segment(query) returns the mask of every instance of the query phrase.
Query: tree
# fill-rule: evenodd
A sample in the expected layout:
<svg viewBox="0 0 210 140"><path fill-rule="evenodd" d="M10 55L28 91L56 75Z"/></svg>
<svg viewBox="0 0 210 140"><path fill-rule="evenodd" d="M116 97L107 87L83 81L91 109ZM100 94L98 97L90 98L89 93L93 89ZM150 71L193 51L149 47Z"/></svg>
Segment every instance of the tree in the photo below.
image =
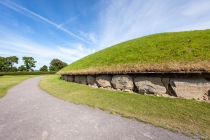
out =
<svg viewBox="0 0 210 140"><path fill-rule="evenodd" d="M22 65L18 67L18 71L27 71L27 70L24 65Z"/></svg>
<svg viewBox="0 0 210 140"><path fill-rule="evenodd" d="M10 69L11 68L12 68L15 62L17 65L18 63L19 58L15 56L9 56L11 57L6 57L6 61L8 64Z"/></svg>
<svg viewBox="0 0 210 140"><path fill-rule="evenodd" d="M24 61L24 65L27 71L33 71L33 69L31 69L36 67L35 64L36 62L33 57L23 57L22 60Z"/></svg>
<svg viewBox="0 0 210 140"><path fill-rule="evenodd" d="M49 70L52 71L58 71L63 68L67 66L67 63L60 61L62 60L57 59L53 59L50 63Z"/></svg>
<svg viewBox="0 0 210 140"><path fill-rule="evenodd" d="M5 58L0 56L0 70L1 72L5 71L5 65L6 59Z"/></svg>
<svg viewBox="0 0 210 140"><path fill-rule="evenodd" d="M16 63L18 64L18 59L19 61L18 57L14 56L10 56L5 58L0 56L0 71L6 72L10 71L14 71L18 69L15 67L13 67L15 62Z"/></svg>
<svg viewBox="0 0 210 140"><path fill-rule="evenodd" d="M17 72L18 71L17 67L13 67L9 69L9 72Z"/></svg>
<svg viewBox="0 0 210 140"><path fill-rule="evenodd" d="M48 71L48 67L45 65L41 67L40 70L40 71L47 72Z"/></svg>

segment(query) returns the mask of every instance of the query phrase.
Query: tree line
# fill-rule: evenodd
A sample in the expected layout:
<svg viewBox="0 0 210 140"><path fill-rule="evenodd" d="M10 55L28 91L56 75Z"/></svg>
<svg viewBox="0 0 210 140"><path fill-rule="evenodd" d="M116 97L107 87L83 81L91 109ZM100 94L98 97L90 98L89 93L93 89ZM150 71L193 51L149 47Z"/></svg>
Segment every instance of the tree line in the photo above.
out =
<svg viewBox="0 0 210 140"><path fill-rule="evenodd" d="M33 67L34 68L36 67L35 64L38 61L35 61L33 57L22 57L22 59L24 63L25 64L18 67L15 67L14 64L18 64L18 60L20 59L16 56L2 57L0 55L0 72L9 72L26 71L24 72L34 71ZM56 59L54 59L50 62L49 71L48 68L46 65L43 66L38 70L42 71L46 71L44 72L51 71L58 71L64 67L67 66L67 63L60 61L62 60Z"/></svg>

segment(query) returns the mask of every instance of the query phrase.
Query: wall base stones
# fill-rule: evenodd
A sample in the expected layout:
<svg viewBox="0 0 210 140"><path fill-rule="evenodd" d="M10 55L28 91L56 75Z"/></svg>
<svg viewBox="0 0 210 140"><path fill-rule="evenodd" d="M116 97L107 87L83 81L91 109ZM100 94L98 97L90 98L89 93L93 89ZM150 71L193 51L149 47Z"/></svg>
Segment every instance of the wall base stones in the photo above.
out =
<svg viewBox="0 0 210 140"><path fill-rule="evenodd" d="M177 97L189 99L197 99L201 98L210 91L210 82L207 81L207 80L199 78L182 79L180 78L173 78L171 79L170 80L170 86L171 86L173 91L177 96Z"/></svg>
<svg viewBox="0 0 210 140"><path fill-rule="evenodd" d="M138 89L138 92L141 93L152 94L159 95L166 94L166 88L164 87L162 81L161 83L161 78L157 77L138 77L134 79L134 82Z"/></svg>
<svg viewBox="0 0 210 140"><path fill-rule="evenodd" d="M123 91L133 91L134 87L133 78L127 75L115 75L112 77L112 81L111 82L113 86L113 88L122 90Z"/></svg>
<svg viewBox="0 0 210 140"><path fill-rule="evenodd" d="M107 88L111 88L112 87L111 82L112 77L108 75L101 75L103 76L98 76L96 77L96 81L99 86L100 87Z"/></svg>
<svg viewBox="0 0 210 140"><path fill-rule="evenodd" d="M132 75L87 75L79 76L65 75L61 75L61 79L69 82L73 82L85 85L88 85L94 88L103 88L124 91L133 93L133 92L141 94L152 94L158 96L169 97L174 98L179 97L177 98L193 99L205 101L210 101L210 82L201 77L197 78L183 77L185 78L163 77L152 76Z"/></svg>

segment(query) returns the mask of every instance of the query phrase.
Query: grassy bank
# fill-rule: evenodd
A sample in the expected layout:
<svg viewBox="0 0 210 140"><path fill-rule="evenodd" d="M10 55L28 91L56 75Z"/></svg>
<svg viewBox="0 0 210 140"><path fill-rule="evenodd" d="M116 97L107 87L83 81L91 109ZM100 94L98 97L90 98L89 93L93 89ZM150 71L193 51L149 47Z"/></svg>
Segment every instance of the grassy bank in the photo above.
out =
<svg viewBox="0 0 210 140"><path fill-rule="evenodd" d="M10 88L16 85L29 78L35 77L37 75L22 75L20 76L1 76L0 79L0 98L2 98L7 92Z"/></svg>
<svg viewBox="0 0 210 140"><path fill-rule="evenodd" d="M81 59L73 63L59 71L58 74L80 74L115 73L124 72L124 73L132 71L132 72L151 71L176 71L180 70L187 71L210 71L210 64L209 66L210 58L210 30L199 30L197 31L176 32L170 33L163 33L151 35L135 39L121 43L97 52Z"/></svg>
<svg viewBox="0 0 210 140"><path fill-rule="evenodd" d="M85 104L94 108L98 108L109 111L112 113L116 113L128 118L133 118L140 121L153 124L156 126L161 127L168 129L172 131L179 131L185 134L192 136L202 136L210 138L210 104L203 102L198 102L193 100L175 99L159 97L125 93L124 92L112 91L100 89L93 89L89 87L63 81L58 78L60 77L55 75L53 76L49 76L42 78L39 84L41 88L54 96L64 100L73 102L77 104Z"/></svg>

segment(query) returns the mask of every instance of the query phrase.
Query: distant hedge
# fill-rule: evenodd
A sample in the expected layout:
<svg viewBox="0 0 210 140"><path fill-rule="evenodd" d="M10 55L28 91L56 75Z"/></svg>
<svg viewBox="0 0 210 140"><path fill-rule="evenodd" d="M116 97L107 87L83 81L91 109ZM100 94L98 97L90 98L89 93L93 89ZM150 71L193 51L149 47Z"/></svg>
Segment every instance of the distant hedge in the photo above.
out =
<svg viewBox="0 0 210 140"><path fill-rule="evenodd" d="M54 74L57 72L0 72L0 76L7 75L41 75L50 74Z"/></svg>

